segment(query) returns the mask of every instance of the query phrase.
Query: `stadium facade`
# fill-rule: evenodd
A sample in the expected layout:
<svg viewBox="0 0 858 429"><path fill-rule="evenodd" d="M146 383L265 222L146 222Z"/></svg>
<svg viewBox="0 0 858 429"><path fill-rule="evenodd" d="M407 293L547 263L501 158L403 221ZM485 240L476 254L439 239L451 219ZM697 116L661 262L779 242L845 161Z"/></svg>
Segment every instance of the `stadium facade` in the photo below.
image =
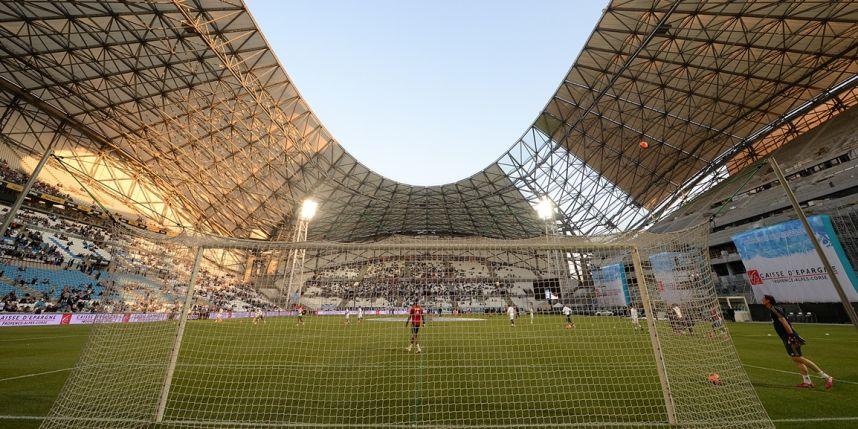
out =
<svg viewBox="0 0 858 429"><path fill-rule="evenodd" d="M644 229L688 201L761 157L856 103L856 5L851 2L809 1L736 2L612 1L558 89L524 134L491 165L467 178L442 186L413 186L386 179L355 159L325 128L295 87L242 1L172 1L160 2L3 2L0 6L0 120L6 159L38 158L52 149L51 167L68 174L97 199L110 200L160 228L184 227L235 237L273 239L289 238L301 201L311 197L321 204L308 237L348 242L396 233L433 233L508 238L536 237L545 229L531 207L545 195L559 208L557 227L565 234L586 235Z"/></svg>

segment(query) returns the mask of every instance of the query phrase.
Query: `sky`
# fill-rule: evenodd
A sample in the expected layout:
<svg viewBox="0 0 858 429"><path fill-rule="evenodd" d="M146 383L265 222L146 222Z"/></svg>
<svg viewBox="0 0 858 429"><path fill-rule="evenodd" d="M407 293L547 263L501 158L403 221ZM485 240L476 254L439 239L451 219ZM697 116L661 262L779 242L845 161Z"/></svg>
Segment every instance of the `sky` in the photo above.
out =
<svg viewBox="0 0 858 429"><path fill-rule="evenodd" d="M527 130L562 81L600 17L607 2L600 0L479 1L341 0L246 0L248 7L280 61L307 102L336 140L362 163L384 176L412 185L436 185L463 179L491 164Z"/></svg>

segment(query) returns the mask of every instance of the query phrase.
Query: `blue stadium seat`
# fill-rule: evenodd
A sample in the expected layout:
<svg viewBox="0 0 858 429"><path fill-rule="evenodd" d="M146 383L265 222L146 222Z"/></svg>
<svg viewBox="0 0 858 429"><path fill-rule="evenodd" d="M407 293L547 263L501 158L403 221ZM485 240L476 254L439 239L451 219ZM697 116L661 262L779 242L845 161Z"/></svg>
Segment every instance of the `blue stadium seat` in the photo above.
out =
<svg viewBox="0 0 858 429"><path fill-rule="evenodd" d="M67 286L71 288L85 289L92 284L96 298L102 289L96 282L94 278L90 277L78 270L33 268L31 267L21 267L13 265L0 264L0 268L4 273L4 277L14 281L23 280L28 288L41 292L49 292L54 288L54 294L50 297L54 299L59 297L63 288Z"/></svg>

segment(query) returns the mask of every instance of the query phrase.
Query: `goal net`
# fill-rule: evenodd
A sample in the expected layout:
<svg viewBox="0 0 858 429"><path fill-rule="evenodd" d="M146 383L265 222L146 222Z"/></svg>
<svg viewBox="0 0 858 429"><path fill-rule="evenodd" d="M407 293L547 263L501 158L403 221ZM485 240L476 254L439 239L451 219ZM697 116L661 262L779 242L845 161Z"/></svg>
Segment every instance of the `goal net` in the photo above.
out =
<svg viewBox="0 0 858 429"><path fill-rule="evenodd" d="M173 237L126 230L113 232L99 247L104 256L96 282L99 299L87 343L42 428L173 428L364 427L501 428L579 426L616 427L773 428L743 369L722 320L709 269L705 230L698 229L676 234L580 238L546 237L520 241L399 237L363 243L241 241L190 235Z"/></svg>

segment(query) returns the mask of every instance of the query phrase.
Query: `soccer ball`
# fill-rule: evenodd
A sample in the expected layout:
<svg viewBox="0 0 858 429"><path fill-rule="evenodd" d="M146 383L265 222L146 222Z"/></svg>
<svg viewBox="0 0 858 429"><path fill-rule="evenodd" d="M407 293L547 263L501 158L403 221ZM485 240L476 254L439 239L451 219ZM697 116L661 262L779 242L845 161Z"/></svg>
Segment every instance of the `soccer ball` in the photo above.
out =
<svg viewBox="0 0 858 429"><path fill-rule="evenodd" d="M720 377L718 373L713 373L708 376L708 381L714 385L721 385L722 383L720 379Z"/></svg>
<svg viewBox="0 0 858 429"><path fill-rule="evenodd" d="M647 149L649 146L648 142L645 140L641 140L639 143L640 148L643 149Z"/></svg>

